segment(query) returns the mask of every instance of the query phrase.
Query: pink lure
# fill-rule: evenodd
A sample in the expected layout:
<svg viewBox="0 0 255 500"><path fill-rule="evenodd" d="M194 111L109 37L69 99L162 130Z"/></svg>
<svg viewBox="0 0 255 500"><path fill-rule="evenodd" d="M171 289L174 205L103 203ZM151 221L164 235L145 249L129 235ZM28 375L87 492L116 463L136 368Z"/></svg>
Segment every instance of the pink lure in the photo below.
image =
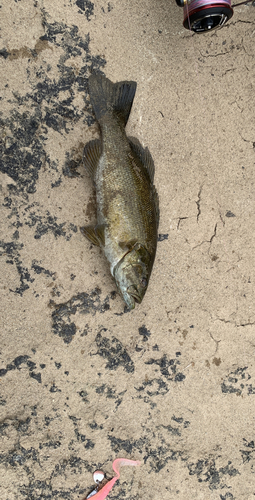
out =
<svg viewBox="0 0 255 500"><path fill-rule="evenodd" d="M104 500L111 490L117 480L119 479L120 475L119 468L122 466L128 465L133 466L137 466L141 464L141 462L140 461L128 460L130 459L117 458L119 459L115 459L112 465L113 469L116 474L116 476L106 483L96 494L92 496L92 500Z"/></svg>

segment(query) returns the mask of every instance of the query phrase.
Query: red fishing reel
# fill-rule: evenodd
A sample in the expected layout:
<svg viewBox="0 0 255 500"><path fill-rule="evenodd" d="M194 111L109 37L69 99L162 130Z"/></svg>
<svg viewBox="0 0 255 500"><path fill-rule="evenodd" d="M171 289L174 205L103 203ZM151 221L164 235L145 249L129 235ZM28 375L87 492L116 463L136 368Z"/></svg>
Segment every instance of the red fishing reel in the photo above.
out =
<svg viewBox="0 0 255 500"><path fill-rule="evenodd" d="M183 26L187 29L191 30L197 33L203 33L223 26L233 15L233 8L238 5L245 4L250 2L253 0L247 0L231 6L231 0L176 0L177 6L183 7L184 13L184 17Z"/></svg>

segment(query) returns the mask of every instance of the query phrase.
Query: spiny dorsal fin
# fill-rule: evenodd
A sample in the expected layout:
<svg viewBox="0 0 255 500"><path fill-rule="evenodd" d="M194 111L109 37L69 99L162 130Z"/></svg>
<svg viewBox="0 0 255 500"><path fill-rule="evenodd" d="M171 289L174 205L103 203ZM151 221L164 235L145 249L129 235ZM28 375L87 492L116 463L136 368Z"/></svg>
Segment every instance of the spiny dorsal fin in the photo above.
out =
<svg viewBox="0 0 255 500"><path fill-rule="evenodd" d="M151 155L148 148L143 148L138 139L133 137L129 137L130 146L131 146L133 152L136 154L140 161L148 171L151 182L153 183L155 170L154 163Z"/></svg>
<svg viewBox="0 0 255 500"><path fill-rule="evenodd" d="M84 148L83 155L83 163L86 170L94 181L95 175L100 157L102 153L102 148L101 143L99 139L95 139L87 143Z"/></svg>

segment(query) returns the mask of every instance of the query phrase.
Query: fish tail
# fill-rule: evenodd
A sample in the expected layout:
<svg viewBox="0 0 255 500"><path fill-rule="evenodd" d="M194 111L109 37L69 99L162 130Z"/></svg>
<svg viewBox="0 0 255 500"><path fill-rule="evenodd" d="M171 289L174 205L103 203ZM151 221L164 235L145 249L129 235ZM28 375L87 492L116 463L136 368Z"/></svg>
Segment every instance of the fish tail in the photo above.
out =
<svg viewBox="0 0 255 500"><path fill-rule="evenodd" d="M103 75L98 73L95 73L90 76L88 81L90 98L98 122L104 116L109 113L114 114L126 125L128 120L135 94L136 90L136 82L132 81L125 81L114 83L112 82Z"/></svg>

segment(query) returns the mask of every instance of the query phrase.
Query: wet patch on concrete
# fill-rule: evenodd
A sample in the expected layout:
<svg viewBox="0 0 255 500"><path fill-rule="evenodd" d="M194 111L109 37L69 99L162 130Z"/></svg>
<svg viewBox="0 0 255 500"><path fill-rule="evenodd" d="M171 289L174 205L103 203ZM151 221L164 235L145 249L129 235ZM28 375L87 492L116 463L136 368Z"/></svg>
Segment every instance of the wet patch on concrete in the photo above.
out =
<svg viewBox="0 0 255 500"><path fill-rule="evenodd" d="M39 264L35 259L32 263L32 266L31 266L33 270L36 274L43 274L47 276L47 277L51 277L54 282L56 278L56 273L44 268L41 266Z"/></svg>
<svg viewBox="0 0 255 500"><path fill-rule="evenodd" d="M149 471L152 472L158 473L167 466L168 462L180 460L186 462L188 458L184 451L179 449L176 446L176 442L173 442L174 438L172 433L166 432L163 428L163 432L158 427L153 429L150 426L146 425L140 438L136 440L131 439L125 439L117 438L116 436L108 435L108 438L111 444L111 447L116 455L125 453L136 456L142 455L144 463L150 467ZM179 437L179 433L174 435Z"/></svg>
<svg viewBox="0 0 255 500"><path fill-rule="evenodd" d="M143 336L142 337L142 339L144 342L148 341L149 337L151 336L151 332L147 329L145 325L143 325L138 329L139 335Z"/></svg>
<svg viewBox="0 0 255 500"><path fill-rule="evenodd" d="M84 470L91 470L91 467L86 460L76 456L72 456L68 459L64 459L51 470L47 479L37 479L34 470L47 460L52 449L56 449L60 446L58 442L49 442L39 446L39 448L31 447L27 449L17 443L14 450L8 452L0 455L0 464L10 467L18 475L23 468L25 472L24 478L27 478L20 487L16 490L19 498L28 498L35 500L40 497L45 498L56 498L60 500L70 498L73 493L76 496L84 495L86 490L80 484L80 478L75 479L75 476L80 476ZM54 479L59 476L65 478L67 473L72 474L74 487L70 487L56 488Z"/></svg>
<svg viewBox="0 0 255 500"><path fill-rule="evenodd" d="M45 135L48 129L41 130L42 112L39 106L32 106L29 111L21 113L16 109L11 110L10 116L4 119L0 117L0 125L2 130L0 146L1 150L0 171L7 174L10 178L10 190L14 196L14 194L22 193L26 194L35 193L39 170L45 163L44 137L39 137L40 133ZM16 99L13 95L16 106L26 103L26 97ZM11 179L15 183L11 185Z"/></svg>

